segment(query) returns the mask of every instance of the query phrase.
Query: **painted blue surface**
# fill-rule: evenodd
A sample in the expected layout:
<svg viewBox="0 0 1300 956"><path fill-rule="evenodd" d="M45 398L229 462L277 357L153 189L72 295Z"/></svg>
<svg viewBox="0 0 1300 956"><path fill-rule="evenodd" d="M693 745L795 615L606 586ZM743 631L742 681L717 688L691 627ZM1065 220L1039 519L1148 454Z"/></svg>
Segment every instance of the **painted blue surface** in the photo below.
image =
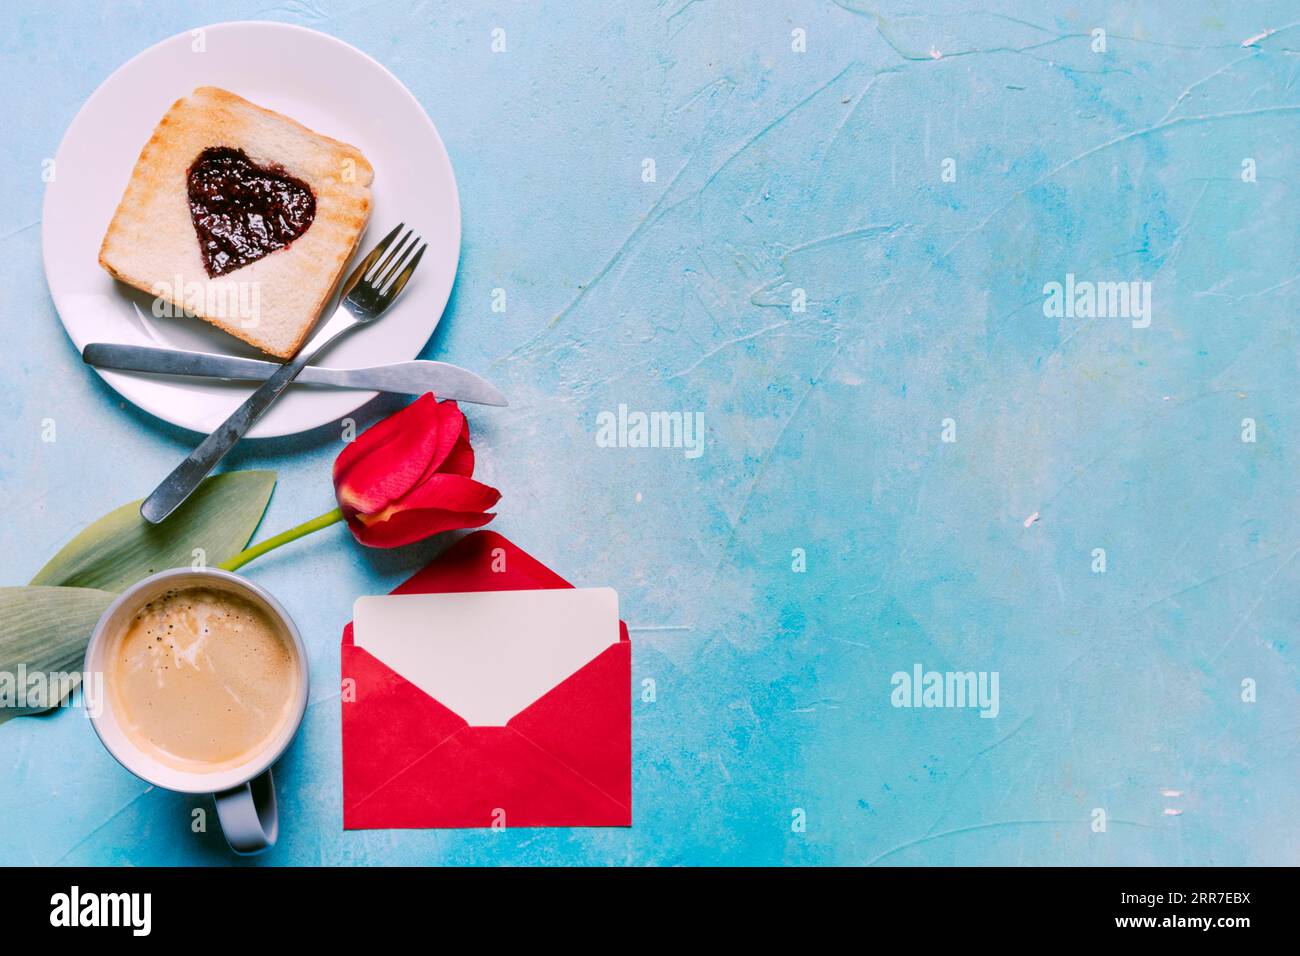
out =
<svg viewBox="0 0 1300 956"><path fill-rule="evenodd" d="M381 60L411 88L436 121L456 168L466 218L461 270L447 316L424 354L486 372L513 400L508 412L468 407L484 478L505 492L496 528L579 584L616 586L634 638L634 682L655 681L656 701L634 700L635 826L629 831L342 832L336 647L353 598L393 587L440 546L367 554L336 527L249 566L292 611L312 648L313 699L302 733L278 770L285 834L266 864L814 864L1275 864L1300 862L1300 702L1295 633L1300 597L1295 318L1300 294L1296 137L1300 136L1300 28L1294 4L1172 4L1108 13L1104 4L997 3L997 14L950 2L869 9L866 3L412 4L309 2L222 4L219 16L282 19L331 32ZM213 18L215 8L57 3L0 11L4 124L0 476L9 506L0 539L0 581L21 584L86 522L148 490L191 446L192 438L130 409L81 366L52 309L40 268L40 165L95 85L140 48ZM219 833L190 834L191 798L148 789L112 762L78 712L0 726L0 863L228 863ZM276 467L281 478L261 533L269 534L329 507L333 435L242 446L227 467ZM924 667L1000 673L1000 714L890 706L892 673ZM705 453L596 447L596 415L619 407L704 413ZM1045 318L1042 287L1066 277L1152 282L1153 320ZM45 417L58 420L58 442L39 439ZM508 312L491 312L492 289L507 290ZM1106 53L1093 52L1092 28L1107 29ZM495 27L506 30L507 53L489 49ZM806 549L807 572L792 572L792 549ZM1106 549L1107 572L1093 573L1093 548ZM1243 418L1257 422L1257 442L1242 441Z"/></svg>

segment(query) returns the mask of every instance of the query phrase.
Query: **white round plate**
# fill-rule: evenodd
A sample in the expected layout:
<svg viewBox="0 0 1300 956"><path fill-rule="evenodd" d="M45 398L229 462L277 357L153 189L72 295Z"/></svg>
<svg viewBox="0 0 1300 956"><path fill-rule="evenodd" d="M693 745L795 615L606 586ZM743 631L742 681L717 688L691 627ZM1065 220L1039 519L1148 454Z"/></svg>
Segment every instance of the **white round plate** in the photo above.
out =
<svg viewBox="0 0 1300 956"><path fill-rule="evenodd" d="M333 367L359 367L416 359L437 325L450 294L459 258L460 206L452 166L438 132L418 102L399 80L367 55L340 40L307 28L270 22L230 22L179 34L144 51L114 72L87 101L69 127L58 150L43 209L43 257L47 281L60 318L78 351L91 341L143 344L265 358L251 347L194 317L157 318L152 315L152 298L113 280L97 263L99 245L144 144L170 105L201 85L219 86L362 150L375 170L371 224L359 247L358 256L403 220L429 243L419 269L395 306L379 321L344 337L321 361ZM161 419L198 432L212 432L253 390L247 384L107 371L100 374L123 397ZM293 434L339 420L373 397L375 392L292 387L248 433L255 438Z"/></svg>

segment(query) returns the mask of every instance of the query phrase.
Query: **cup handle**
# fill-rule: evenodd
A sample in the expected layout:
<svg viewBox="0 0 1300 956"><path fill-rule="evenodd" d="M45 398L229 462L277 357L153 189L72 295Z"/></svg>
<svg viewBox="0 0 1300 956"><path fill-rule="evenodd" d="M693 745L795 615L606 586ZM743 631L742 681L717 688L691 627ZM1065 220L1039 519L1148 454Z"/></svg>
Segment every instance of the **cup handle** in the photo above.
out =
<svg viewBox="0 0 1300 956"><path fill-rule="evenodd" d="M269 768L259 776L234 788L214 794L218 817L227 842L236 853L246 855L259 853L275 845L278 835L278 810L272 774Z"/></svg>

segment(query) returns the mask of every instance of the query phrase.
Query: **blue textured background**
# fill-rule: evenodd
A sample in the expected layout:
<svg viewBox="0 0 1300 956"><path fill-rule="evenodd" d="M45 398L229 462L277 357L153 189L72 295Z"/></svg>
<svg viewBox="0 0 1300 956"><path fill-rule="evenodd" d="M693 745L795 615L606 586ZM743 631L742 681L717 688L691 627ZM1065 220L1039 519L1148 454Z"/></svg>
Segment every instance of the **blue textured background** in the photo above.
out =
<svg viewBox="0 0 1300 956"><path fill-rule="evenodd" d="M1300 691L1294 635L1300 596L1295 320L1300 292L1296 137L1300 136L1300 15L1294 3L1155 4L1109 12L1103 4L924 5L736 2L444 4L320 2L4 6L0 18L3 108L0 475L8 504L0 545L3 584L21 584L86 522L150 489L194 440L131 409L82 367L53 312L40 267L40 167L87 96L123 60L164 37L217 19L277 18L329 31L379 59L411 88L438 125L458 174L465 226L461 271L447 315L425 353L487 373L513 400L509 411L469 408L484 478L505 492L496 528L579 584L616 586L634 636L634 681L656 680L656 702L634 701L635 825L631 830L341 831L337 643L355 595L386 592L439 547L366 554L337 527L249 566L299 620L313 652L314 699L301 735L278 769L285 835L264 863L525 863L1244 864L1300 862ZM0 726L0 863L227 863L220 833L189 834L192 799L147 788L113 763L78 712ZM333 434L242 446L227 467L275 467L281 475L262 535L326 510ZM1041 286L1066 274L1153 282L1154 323L1140 331L1122 319L1054 320L1043 317ZM938 669L999 670L1001 714L891 708L889 675L917 661ZM622 404L705 413L706 453L597 448L595 414ZM490 52L492 28L507 30L508 53ZM791 549L807 549L808 572L791 573ZM508 290L508 313L490 311L494 287ZM1107 29L1107 53L1090 50L1091 28ZM44 417L58 420L58 442L40 442ZM1090 831L1092 808L1107 810L1108 832ZM1258 421L1258 442L1241 441L1242 418ZM807 290L808 312L790 311L792 289ZM957 443L940 442L942 419L957 421ZM1245 677L1258 682L1258 703L1240 701ZM1091 573L1095 547L1107 549L1108 572ZM943 158L957 160L957 182L940 181ZM792 29L807 30L807 53L791 51ZM656 160L657 182L641 182L642 158ZM1257 161L1258 182L1241 181L1243 158ZM793 808L807 812L807 832L791 830Z"/></svg>

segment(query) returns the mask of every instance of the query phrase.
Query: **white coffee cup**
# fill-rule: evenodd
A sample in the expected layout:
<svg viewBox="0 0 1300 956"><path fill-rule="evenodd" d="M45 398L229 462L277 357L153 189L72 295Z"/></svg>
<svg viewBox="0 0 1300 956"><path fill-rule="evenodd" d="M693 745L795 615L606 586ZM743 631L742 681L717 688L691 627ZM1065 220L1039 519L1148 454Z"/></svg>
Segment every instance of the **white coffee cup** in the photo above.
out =
<svg viewBox="0 0 1300 956"><path fill-rule="evenodd" d="M274 845L278 835L278 813L271 767L287 748L302 721L308 697L308 673L306 649L297 628L287 612L269 593L241 576L221 570L180 568L159 572L137 582L119 596L103 613L90 639L84 665L86 675L103 675L103 681L87 681L87 687L103 687L100 700L87 702L92 724L103 745L122 766L143 780L161 788L186 793L212 793L224 835L233 850L241 854L256 854ZM205 587L226 591L248 600L281 625L294 646L298 678L289 710L289 718L263 746L236 765L210 771L185 770L170 766L139 746L127 733L113 705L114 694L108 691L112 670L107 659L113 637L126 627L141 608L170 590L188 587Z"/></svg>

